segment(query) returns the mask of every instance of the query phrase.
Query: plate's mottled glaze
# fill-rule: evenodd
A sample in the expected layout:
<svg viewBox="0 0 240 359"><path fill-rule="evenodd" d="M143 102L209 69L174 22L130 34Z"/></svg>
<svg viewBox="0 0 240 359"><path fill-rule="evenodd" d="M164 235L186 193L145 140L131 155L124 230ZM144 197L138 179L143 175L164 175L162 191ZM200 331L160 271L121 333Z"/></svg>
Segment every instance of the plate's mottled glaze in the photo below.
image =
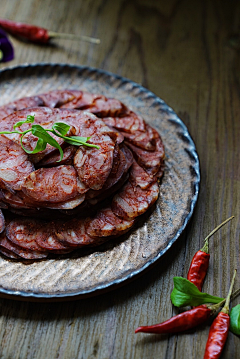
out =
<svg viewBox="0 0 240 359"><path fill-rule="evenodd" d="M110 73L95 69L85 67L56 64L39 64L35 65L25 65L0 71L0 106L19 98L49 91L55 89L80 89L116 98L124 103L134 111L143 116L145 120L159 131L164 142L166 153L165 170L160 189L160 196L155 206L146 214L140 218L135 228L125 235L117 239L110 241L98 248L75 252L71 255L25 264L0 257L0 295L31 300L42 298L46 300L56 300L78 296L95 295L138 274L148 267L167 251L170 246L175 242L185 227L191 216L198 196L200 176L198 158L194 144L185 126L173 111L160 99L143 87L131 81Z"/></svg>

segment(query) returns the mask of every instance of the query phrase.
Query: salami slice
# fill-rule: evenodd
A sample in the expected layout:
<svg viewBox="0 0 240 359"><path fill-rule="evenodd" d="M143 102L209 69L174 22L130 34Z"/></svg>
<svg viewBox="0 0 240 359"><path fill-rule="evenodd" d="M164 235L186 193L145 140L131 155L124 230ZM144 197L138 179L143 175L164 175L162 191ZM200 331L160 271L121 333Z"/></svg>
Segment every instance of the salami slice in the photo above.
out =
<svg viewBox="0 0 240 359"><path fill-rule="evenodd" d="M160 138L156 141L156 150L154 151L147 151L136 146L126 141L125 142L130 149L131 151L132 149L133 154L140 166L144 168L146 171L152 175L154 175L158 173L159 169L163 163L165 155L163 144Z"/></svg>
<svg viewBox="0 0 240 359"><path fill-rule="evenodd" d="M106 98L105 96L97 94L93 94L86 92L82 92L80 90L78 96L74 100L63 105L62 107L75 109L86 110L98 116L98 117L115 116L126 111L126 106L119 101L115 99L110 98Z"/></svg>
<svg viewBox="0 0 240 359"><path fill-rule="evenodd" d="M112 203L112 210L116 215L120 217L128 220L133 219L146 212L149 207L152 206L157 199L159 194L159 188L157 183L152 184L148 189L144 190L138 186L134 186L132 183L128 182L119 193L114 196Z"/></svg>
<svg viewBox="0 0 240 359"><path fill-rule="evenodd" d="M64 159L60 160L60 154L58 150L53 152L48 156L44 156L44 158L39 162L37 164L38 167L50 167L62 165L72 165L73 163L74 154L76 153L77 147L75 146L69 146L63 149L63 158Z"/></svg>
<svg viewBox="0 0 240 359"><path fill-rule="evenodd" d="M11 252L12 255L12 253L18 257L14 259L18 259L20 257L24 259L32 260L43 259L47 257L48 253L35 250L33 250L25 249L19 246L12 242L5 236L3 237L5 238L0 239L0 248L4 250L4 249Z"/></svg>
<svg viewBox="0 0 240 359"><path fill-rule="evenodd" d="M0 253L4 255L4 256L8 258L13 259L19 260L20 258L20 256L19 256L13 252L3 247L1 247L1 242L0 244Z"/></svg>
<svg viewBox="0 0 240 359"><path fill-rule="evenodd" d="M61 228L57 229L57 230L56 234L58 239L65 245L73 247L81 247L92 244L96 241L88 235L86 231L86 227L85 227L89 219L72 219L74 220L69 221L62 226Z"/></svg>
<svg viewBox="0 0 240 359"><path fill-rule="evenodd" d="M149 187L152 183L156 182L158 177L157 175L153 176L152 176L149 174L134 160L130 172L130 177L129 179L132 184L139 186L143 189L145 189Z"/></svg>
<svg viewBox="0 0 240 359"><path fill-rule="evenodd" d="M137 131L144 132L146 129L146 124L142 117L138 115L132 111L129 111L118 117L109 117L103 118L103 120L106 124L126 133L131 133L133 134Z"/></svg>
<svg viewBox="0 0 240 359"><path fill-rule="evenodd" d="M97 190L102 188L111 171L113 160L114 143L108 135L100 135L96 134L91 137L89 142L98 145L99 149L95 148L91 148L83 146L79 147L75 155L74 160L74 166L77 171L78 176L83 183L88 187L92 189Z"/></svg>
<svg viewBox="0 0 240 359"><path fill-rule="evenodd" d="M134 220L129 220L131 221L125 220L120 218L114 214L110 207L107 207L107 208L100 210L97 214L87 225L87 232L89 236L94 237L102 237L117 236L121 235L127 231L133 226L134 222Z"/></svg>
<svg viewBox="0 0 240 359"><path fill-rule="evenodd" d="M62 202L72 199L77 196L78 192L77 187L77 175L75 170L73 166L68 166L62 165L62 166L50 168L41 168L31 173L26 179L22 187L22 191L29 197L38 202L51 202L55 203Z"/></svg>
<svg viewBox="0 0 240 359"><path fill-rule="evenodd" d="M9 139L3 135L0 135L0 179L6 189L7 188L14 190L20 190L23 183L25 179L34 169L33 164L29 161L26 153L21 147L21 146Z"/></svg>
<svg viewBox="0 0 240 359"><path fill-rule="evenodd" d="M44 235L42 236L38 236L36 239L38 245L45 251L55 252L57 251L66 253L64 252L69 252L69 246L63 245L58 239L55 233L56 233L56 229L59 225L60 227L60 222L49 222L44 228Z"/></svg>
<svg viewBox="0 0 240 359"><path fill-rule="evenodd" d="M45 235L44 231L43 222L38 221L35 219L18 219L16 218L7 225L6 232L7 238L13 243L19 246L19 247L33 251L42 251L41 247L37 243L37 237L41 237Z"/></svg>

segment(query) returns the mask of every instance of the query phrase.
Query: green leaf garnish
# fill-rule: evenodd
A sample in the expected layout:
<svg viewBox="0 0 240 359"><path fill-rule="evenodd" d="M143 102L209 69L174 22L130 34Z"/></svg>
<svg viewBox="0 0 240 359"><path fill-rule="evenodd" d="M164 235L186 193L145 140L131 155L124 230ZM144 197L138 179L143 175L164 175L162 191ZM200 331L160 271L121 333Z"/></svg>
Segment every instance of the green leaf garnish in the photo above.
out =
<svg viewBox="0 0 240 359"><path fill-rule="evenodd" d="M33 123L34 121L34 116L32 115L28 115L26 120L22 121L20 121L14 124L13 129L17 129L16 128L21 126L22 124L27 123Z"/></svg>
<svg viewBox="0 0 240 359"><path fill-rule="evenodd" d="M69 130L70 128L70 126L64 123L58 122L56 123L54 123L52 127L52 129L53 129L57 132L58 132L63 136L65 136Z"/></svg>
<svg viewBox="0 0 240 359"><path fill-rule="evenodd" d="M240 335L240 304L237 305L231 309L230 316L230 329L234 334L239 335Z"/></svg>
<svg viewBox="0 0 240 359"><path fill-rule="evenodd" d="M171 294L171 300L174 306L178 307L193 306L197 306L206 303L217 303L221 302L224 298L217 297L210 295L209 294L200 292L196 286L185 278L179 277L175 277L173 278L174 284L174 288Z"/></svg>
<svg viewBox="0 0 240 359"><path fill-rule="evenodd" d="M93 147L99 149L99 146L87 142L91 137L69 136L64 136L69 132L70 126L62 122L58 122L54 123L51 129L44 129L41 125L37 124L33 125L29 130L23 131L16 130L16 128L26 123L33 123L36 115L28 115L26 120L20 121L15 123L13 127L14 131L4 131L0 132L0 134L8 134L17 133L21 135L20 139L21 145L25 152L29 154L34 154L42 151L46 149L47 144L48 144L58 149L60 153L60 159L58 162L63 159L63 151L59 143L48 133L50 132L59 137L69 144L78 146L83 145L89 147ZM33 151L30 151L25 148L23 144L23 138L25 134L30 132L38 138L37 144Z"/></svg>

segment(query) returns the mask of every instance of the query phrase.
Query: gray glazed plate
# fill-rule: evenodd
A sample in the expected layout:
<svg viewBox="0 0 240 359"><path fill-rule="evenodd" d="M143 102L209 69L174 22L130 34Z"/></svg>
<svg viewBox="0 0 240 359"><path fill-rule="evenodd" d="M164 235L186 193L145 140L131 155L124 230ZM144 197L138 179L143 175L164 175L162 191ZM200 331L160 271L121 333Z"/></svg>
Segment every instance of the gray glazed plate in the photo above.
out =
<svg viewBox="0 0 240 359"><path fill-rule="evenodd" d="M98 294L126 281L141 273L164 254L178 238L186 226L192 214L198 195L200 178L199 163L198 158L194 144L185 126L170 107L148 90L129 80L101 70L85 67L57 64L38 64L34 65L25 65L7 69L0 71L0 106L19 98L49 91L55 89L80 89L118 99L143 117L147 122L158 130L163 140L166 152L165 171L160 188L160 196L155 206L145 215L140 218L136 227L127 234L117 239L110 241L98 248L75 252L71 255L34 262L29 264L13 261L0 257L0 295L14 299L31 300L61 300Z"/></svg>

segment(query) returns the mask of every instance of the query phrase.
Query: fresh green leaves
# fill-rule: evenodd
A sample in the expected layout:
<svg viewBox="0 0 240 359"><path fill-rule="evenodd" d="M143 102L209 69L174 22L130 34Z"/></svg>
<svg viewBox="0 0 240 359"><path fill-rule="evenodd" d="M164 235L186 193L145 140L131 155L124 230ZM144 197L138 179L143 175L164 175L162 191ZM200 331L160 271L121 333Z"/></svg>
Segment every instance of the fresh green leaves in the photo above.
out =
<svg viewBox="0 0 240 359"><path fill-rule="evenodd" d="M34 121L34 116L30 115L28 115L26 120L22 121L20 121L14 124L13 129L15 130L16 128L21 126L22 124L27 123L33 123Z"/></svg>
<svg viewBox="0 0 240 359"><path fill-rule="evenodd" d="M65 136L69 130L70 128L70 126L64 123L58 122L57 122L53 124L52 129L57 132L61 134L63 136Z"/></svg>
<svg viewBox="0 0 240 359"><path fill-rule="evenodd" d="M62 160L63 156L63 151L61 147L57 141L40 125L33 125L31 129L33 135L39 138L36 146L34 150L32 151L28 151L23 145L22 141L24 134L21 138L21 144L24 151L30 154L34 154L39 152L45 150L45 149L48 143L49 144L54 147L58 149L60 153L60 160Z"/></svg>
<svg viewBox="0 0 240 359"><path fill-rule="evenodd" d="M192 283L186 279L181 277L175 277L173 278L174 284L174 288L171 294L171 300L173 304L177 307L192 306L197 306L206 303L217 303L222 302L223 298L216 297L208 294L200 292L196 286Z"/></svg>
<svg viewBox="0 0 240 359"><path fill-rule="evenodd" d="M232 309L230 313L230 329L234 334L239 335L240 335L240 304L239 304L232 308Z"/></svg>
<svg viewBox="0 0 240 359"><path fill-rule="evenodd" d="M60 159L58 162L62 160L63 156L63 151L61 147L57 141L48 133L51 132L56 136L62 138L66 142L72 145L78 146L82 145L99 149L99 146L87 142L91 137L67 136L66 135L70 129L70 126L62 122L58 122L54 123L51 129L44 129L40 124L35 124L29 129L23 132L15 129L26 123L34 123L35 115L28 115L26 120L20 121L15 123L13 127L14 131L4 131L0 132L0 134L8 134L17 133L21 135L20 139L21 145L25 152L29 154L33 154L37 153L46 149L47 144L48 144L58 149L60 153ZM38 138L37 144L33 151L30 151L25 148L23 144L23 136L30 132Z"/></svg>

